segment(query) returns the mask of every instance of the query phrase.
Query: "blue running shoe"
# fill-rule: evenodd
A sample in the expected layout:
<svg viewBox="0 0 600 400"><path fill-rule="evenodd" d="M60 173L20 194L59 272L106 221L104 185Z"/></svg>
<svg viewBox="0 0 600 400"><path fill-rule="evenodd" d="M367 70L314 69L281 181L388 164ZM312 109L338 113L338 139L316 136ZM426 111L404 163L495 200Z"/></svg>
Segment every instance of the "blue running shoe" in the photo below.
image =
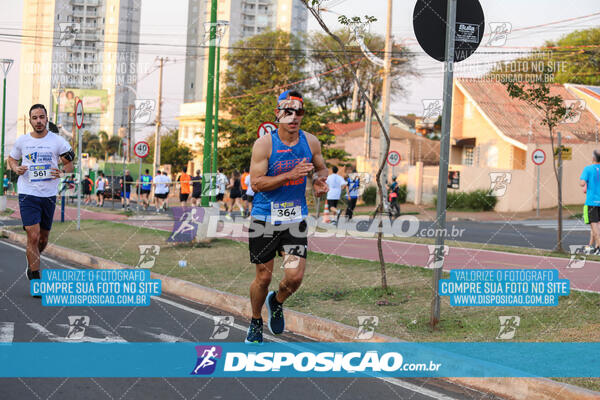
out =
<svg viewBox="0 0 600 400"><path fill-rule="evenodd" d="M276 297L276 291L272 291L267 295L266 302L269 313L269 321L268 326L270 330L273 334L280 334L284 331L285 323L283 313L283 308L281 303L277 302Z"/></svg>
<svg viewBox="0 0 600 400"><path fill-rule="evenodd" d="M248 330L247 337L245 341L246 344L258 345L263 345L263 323L262 319L256 319L252 318Z"/></svg>

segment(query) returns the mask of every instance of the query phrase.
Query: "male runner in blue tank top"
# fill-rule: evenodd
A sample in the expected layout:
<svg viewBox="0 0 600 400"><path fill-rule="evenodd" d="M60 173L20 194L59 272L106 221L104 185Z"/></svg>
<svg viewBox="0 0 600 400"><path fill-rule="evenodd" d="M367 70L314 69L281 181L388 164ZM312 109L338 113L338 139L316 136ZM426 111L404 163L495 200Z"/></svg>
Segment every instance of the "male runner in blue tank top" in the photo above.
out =
<svg viewBox="0 0 600 400"><path fill-rule="evenodd" d="M263 322L261 316L262 305L266 303L269 314L269 328L273 334L281 334L284 329L284 321L282 303L300 287L303 277L306 263L307 245L307 226L305 219L308 214L305 195L307 175L316 169L316 175L313 180L313 188L317 197L326 193L328 188L325 182L328 172L322 155L320 141L313 135L299 129L304 113L302 94L295 91L286 91L279 96L276 114L279 129L258 139L253 146L250 172L252 189L255 193L251 215L252 219L249 231L250 261L256 265L256 276L250 287L250 295L252 310L252 316L246 340L250 344L263 344ZM268 292L274 265L274 259L277 253L284 258L283 263L284 274L277 291Z"/></svg>

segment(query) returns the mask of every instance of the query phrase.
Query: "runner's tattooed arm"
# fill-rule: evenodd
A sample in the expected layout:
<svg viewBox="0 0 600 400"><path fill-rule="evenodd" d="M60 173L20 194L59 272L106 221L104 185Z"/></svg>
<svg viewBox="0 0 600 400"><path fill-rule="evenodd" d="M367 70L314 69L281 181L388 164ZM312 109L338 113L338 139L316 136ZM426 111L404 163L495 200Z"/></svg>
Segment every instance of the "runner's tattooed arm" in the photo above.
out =
<svg viewBox="0 0 600 400"><path fill-rule="evenodd" d="M325 183L328 176L328 170L321 151L321 144L317 137L309 133L305 132L313 156L312 161L316 171L313 175L313 187L315 191L315 195L318 197L328 192L328 185Z"/></svg>
<svg viewBox="0 0 600 400"><path fill-rule="evenodd" d="M282 186L286 182L290 180L296 180L307 175L313 168L313 164L304 161L298 164L291 170L275 176L266 176L268 169L268 161L270 156L271 146L271 135L265 135L256 141L253 147L250 170L250 178L252 189L255 193L274 190Z"/></svg>

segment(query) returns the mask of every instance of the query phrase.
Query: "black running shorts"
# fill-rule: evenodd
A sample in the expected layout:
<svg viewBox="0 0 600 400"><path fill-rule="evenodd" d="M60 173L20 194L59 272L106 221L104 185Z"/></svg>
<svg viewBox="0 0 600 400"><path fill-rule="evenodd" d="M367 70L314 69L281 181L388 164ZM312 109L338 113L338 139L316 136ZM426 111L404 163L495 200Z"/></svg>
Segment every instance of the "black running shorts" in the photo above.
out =
<svg viewBox="0 0 600 400"><path fill-rule="evenodd" d="M588 218L590 223L595 223L600 222L600 207L598 206L588 206Z"/></svg>
<svg viewBox="0 0 600 400"><path fill-rule="evenodd" d="M249 240L250 262L256 264L264 264L274 259L277 253L282 257L284 253L295 255L306 259L307 251L307 225L304 220L298 223L276 225L256 219L252 219L249 229Z"/></svg>

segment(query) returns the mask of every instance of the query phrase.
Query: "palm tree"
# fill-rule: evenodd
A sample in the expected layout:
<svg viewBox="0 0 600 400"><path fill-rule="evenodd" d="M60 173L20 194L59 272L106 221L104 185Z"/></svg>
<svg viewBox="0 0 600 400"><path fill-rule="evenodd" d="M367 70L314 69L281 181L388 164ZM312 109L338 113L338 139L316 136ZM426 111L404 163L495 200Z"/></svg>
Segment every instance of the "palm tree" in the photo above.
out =
<svg viewBox="0 0 600 400"><path fill-rule="evenodd" d="M108 161L109 154L113 154L118 152L120 144L120 139L115 136L109 138L107 133L104 131L100 131L98 135L100 139L101 149L104 153L104 161Z"/></svg>

